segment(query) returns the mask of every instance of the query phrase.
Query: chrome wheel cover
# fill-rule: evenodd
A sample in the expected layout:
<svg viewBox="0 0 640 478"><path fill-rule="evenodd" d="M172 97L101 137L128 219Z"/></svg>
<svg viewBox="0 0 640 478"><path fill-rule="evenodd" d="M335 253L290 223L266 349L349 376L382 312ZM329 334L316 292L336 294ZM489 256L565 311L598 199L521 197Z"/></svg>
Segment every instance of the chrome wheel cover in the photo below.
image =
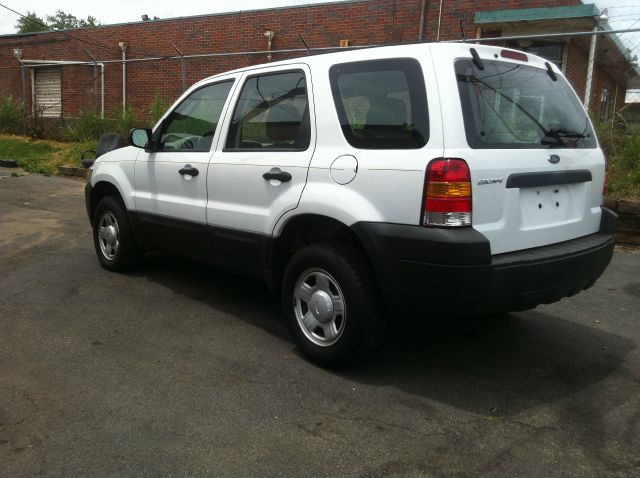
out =
<svg viewBox="0 0 640 478"><path fill-rule="evenodd" d="M101 216L98 222L98 241L102 255L108 260L112 261L116 258L120 244L119 231L119 227L116 219L112 212L106 210Z"/></svg>
<svg viewBox="0 0 640 478"><path fill-rule="evenodd" d="M295 284L293 292L294 304L294 310L299 328L309 340L316 345L325 347L335 344L340 338L344 330L346 321L346 308L343 294L336 280L327 272L318 268L304 270Z"/></svg>

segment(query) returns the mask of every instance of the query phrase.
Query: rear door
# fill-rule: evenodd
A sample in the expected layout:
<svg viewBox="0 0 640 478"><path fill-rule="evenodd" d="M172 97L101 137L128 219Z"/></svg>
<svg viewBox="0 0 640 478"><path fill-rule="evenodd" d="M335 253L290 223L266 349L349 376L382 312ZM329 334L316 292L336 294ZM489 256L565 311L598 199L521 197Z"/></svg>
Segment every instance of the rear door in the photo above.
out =
<svg viewBox="0 0 640 478"><path fill-rule="evenodd" d="M310 72L306 65L298 64L246 72L224 125L224 133L212 160L207 177L209 196L207 204L207 222L214 227L217 251L222 254L244 258L258 254L256 247L272 232L275 222L286 212L297 206L307 178L307 172L315 146L314 116Z"/></svg>
<svg viewBox="0 0 640 478"><path fill-rule="evenodd" d="M599 230L601 196L604 174L604 159L587 115L573 90L558 69L538 57L508 50L474 45L480 59L474 62L469 45L445 45L434 49L434 61L441 74L438 79L442 96L451 99L451 107L444 111L445 157L463 158L469 164L472 180L473 208L472 225L490 240L492 253L497 254L562 242L593 233Z"/></svg>

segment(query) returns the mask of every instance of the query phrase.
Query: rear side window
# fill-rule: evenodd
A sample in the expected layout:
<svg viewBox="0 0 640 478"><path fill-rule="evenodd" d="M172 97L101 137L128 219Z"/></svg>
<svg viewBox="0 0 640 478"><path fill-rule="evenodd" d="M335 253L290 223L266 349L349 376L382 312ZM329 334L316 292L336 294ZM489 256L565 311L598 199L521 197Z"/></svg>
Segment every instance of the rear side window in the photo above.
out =
<svg viewBox="0 0 640 478"><path fill-rule="evenodd" d="M559 74L554 82L546 70L507 62L483 60L485 70L479 70L470 59L460 59L455 62L455 69L462 108L467 142L471 148L506 149L569 148L596 148L596 141L586 114L566 80Z"/></svg>
<svg viewBox="0 0 640 478"><path fill-rule="evenodd" d="M306 82L304 73L300 70L249 77L243 87L231 122L225 150L229 151L250 150L306 150L310 142L310 124Z"/></svg>
<svg viewBox="0 0 640 478"><path fill-rule="evenodd" d="M389 59L346 63L335 65L330 68L330 78L333 97L344 136L353 147L364 149L415 149L423 147L427 143L429 134L427 102L422 69L415 59Z"/></svg>

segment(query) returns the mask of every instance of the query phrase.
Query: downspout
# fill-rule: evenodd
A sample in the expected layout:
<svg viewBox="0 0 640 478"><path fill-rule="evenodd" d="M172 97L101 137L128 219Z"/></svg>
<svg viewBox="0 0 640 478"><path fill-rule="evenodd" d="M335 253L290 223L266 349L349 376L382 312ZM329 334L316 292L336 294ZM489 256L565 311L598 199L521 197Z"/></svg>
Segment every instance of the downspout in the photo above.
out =
<svg viewBox="0 0 640 478"><path fill-rule="evenodd" d="M443 0L440 0L439 11L438 19L437 32L436 41L440 41L440 32L441 26L442 10Z"/></svg>
<svg viewBox="0 0 640 478"><path fill-rule="evenodd" d="M21 66L21 71L22 93L21 97L22 107L22 121L24 128L24 134L27 135L26 107L27 102L26 99L26 68L22 59L23 53L22 49L15 48L13 52L14 57L18 60Z"/></svg>
<svg viewBox="0 0 640 478"><path fill-rule="evenodd" d="M105 109L105 67L104 63L98 63L101 69L101 119L104 119Z"/></svg>
<svg viewBox="0 0 640 478"><path fill-rule="evenodd" d="M122 114L124 115L126 108L126 59L127 61L126 55L126 51L128 46L126 42L119 42L119 46L122 51Z"/></svg>
<svg viewBox="0 0 640 478"><path fill-rule="evenodd" d="M275 33L274 31L269 30L264 32L264 36L266 37L267 41L267 48L268 52L267 59L270 63L272 59L272 44Z"/></svg>
<svg viewBox="0 0 640 478"><path fill-rule="evenodd" d="M425 13L427 5L427 0L422 0L421 7L420 21L419 30L418 41L421 42L423 41L424 27L424 23Z"/></svg>
<svg viewBox="0 0 640 478"><path fill-rule="evenodd" d="M591 40L589 54L587 74L585 89L584 104L585 109L589 111L591 93L594 67L597 36L598 26L596 25L593 29L594 34L592 35Z"/></svg>

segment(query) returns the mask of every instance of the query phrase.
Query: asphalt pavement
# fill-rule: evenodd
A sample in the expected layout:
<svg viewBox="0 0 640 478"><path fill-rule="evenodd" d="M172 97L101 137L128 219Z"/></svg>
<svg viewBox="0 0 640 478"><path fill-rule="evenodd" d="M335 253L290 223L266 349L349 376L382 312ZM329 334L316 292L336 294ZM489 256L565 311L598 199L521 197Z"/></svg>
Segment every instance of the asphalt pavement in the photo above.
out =
<svg viewBox="0 0 640 478"><path fill-rule="evenodd" d="M392 334L386 347L373 361L342 373L321 369L303 359L290 339L281 318L278 300L261 284L232 276L215 269L158 253L148 256L144 269L121 276L99 268L84 207L82 181L33 175L12 178L5 169L0 170L0 476L446 476L640 476L640 255L635 251L617 252L608 270L593 288L569 299L531 311L481 319L412 322L392 321Z"/></svg>

